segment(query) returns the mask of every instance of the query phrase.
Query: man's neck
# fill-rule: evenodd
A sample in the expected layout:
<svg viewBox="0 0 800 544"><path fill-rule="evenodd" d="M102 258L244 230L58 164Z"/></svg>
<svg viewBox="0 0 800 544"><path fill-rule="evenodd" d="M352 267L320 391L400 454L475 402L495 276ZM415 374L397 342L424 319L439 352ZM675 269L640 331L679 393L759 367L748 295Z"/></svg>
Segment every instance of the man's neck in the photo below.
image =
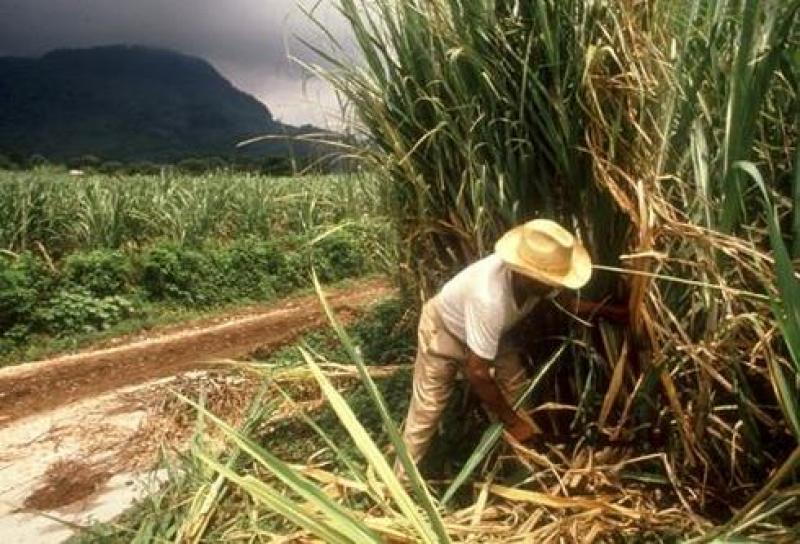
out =
<svg viewBox="0 0 800 544"><path fill-rule="evenodd" d="M531 298L536 297L540 298L546 296L550 289L545 285L526 278L516 273L512 273L512 289L514 300L518 309L523 309L524 306Z"/></svg>

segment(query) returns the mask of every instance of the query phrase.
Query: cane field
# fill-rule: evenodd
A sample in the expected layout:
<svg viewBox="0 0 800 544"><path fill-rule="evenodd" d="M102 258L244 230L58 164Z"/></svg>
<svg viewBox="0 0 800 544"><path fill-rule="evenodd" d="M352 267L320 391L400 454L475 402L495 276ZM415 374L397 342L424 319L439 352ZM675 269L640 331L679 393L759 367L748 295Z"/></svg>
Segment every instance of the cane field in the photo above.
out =
<svg viewBox="0 0 800 544"><path fill-rule="evenodd" d="M75 542L800 542L800 0L336 0L352 31L353 43L339 43L318 20L318 35L305 41L319 61L305 66L336 88L357 133L346 153L362 174L276 178L227 173L76 177L50 169L0 173L0 361L29 359L138 327L305 290L318 295L329 324L274 352L252 354L245 373L258 382L235 417L227 417L226 395L175 390L167 409L184 415L195 429L188 446L160 461L170 478L116 521L87 527ZM518 404L547 434L535 445L518 443L486 415L464 385L453 395L430 453L417 469L399 439L409 399L418 309L456 271L493 250L494 241L509 228L536 217L548 217L577 232L593 257L594 276L580 296L628 306L629 324L581 320L549 306L521 324L530 382ZM391 280L395 292L345 323L326 303L331 284L369 274ZM409 477L401 482L392 470L396 459Z"/></svg>
<svg viewBox="0 0 800 544"><path fill-rule="evenodd" d="M48 166L30 171L0 171L0 247L0 361L20 362L111 336L251 302L271 301L311 287L309 276L312 262L317 264L326 283L374 273L382 269L389 234L379 216L374 180L363 176L313 176L278 178L223 172L195 175L164 171L160 176L109 176L96 173L78 177Z"/></svg>

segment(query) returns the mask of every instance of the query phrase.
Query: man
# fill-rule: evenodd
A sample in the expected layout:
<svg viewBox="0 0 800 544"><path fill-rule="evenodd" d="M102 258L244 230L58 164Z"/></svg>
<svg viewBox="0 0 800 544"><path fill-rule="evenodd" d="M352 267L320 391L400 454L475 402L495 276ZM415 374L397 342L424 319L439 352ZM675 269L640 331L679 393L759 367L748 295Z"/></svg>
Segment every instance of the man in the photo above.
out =
<svg viewBox="0 0 800 544"><path fill-rule="evenodd" d="M415 366L411 402L406 420L403 438L412 460L416 463L424 456L452 391L458 370L462 372L486 408L495 414L513 437L522 442L532 439L538 431L531 422L514 411L512 405L525 383L525 372L518 353L502 338L512 327L532 311L543 298L550 298L577 315L598 315L621 320L628 314L626 308L605 306L580 300L561 289L576 290L585 285L591 277L592 265L587 251L574 236L551 220L537 219L508 231L496 244L495 253L468 266L447 283L438 294L424 305L418 329L418 350Z"/></svg>

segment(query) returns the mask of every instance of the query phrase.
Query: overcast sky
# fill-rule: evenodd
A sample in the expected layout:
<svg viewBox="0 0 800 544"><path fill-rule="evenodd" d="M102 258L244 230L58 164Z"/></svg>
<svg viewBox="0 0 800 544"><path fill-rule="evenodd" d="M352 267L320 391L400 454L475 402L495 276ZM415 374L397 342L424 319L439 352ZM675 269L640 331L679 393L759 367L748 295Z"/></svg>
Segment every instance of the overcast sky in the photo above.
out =
<svg viewBox="0 0 800 544"><path fill-rule="evenodd" d="M333 8L333 0L0 0L0 55L37 56L55 48L118 44L138 44L168 48L206 58L237 86L261 99L280 120L293 124L313 123L319 126L336 127L336 102L332 92L321 82L308 82L304 93L302 71L287 58L287 51L296 56L309 56L293 36L300 36L320 44L323 39L296 5L300 1L307 5L316 5L316 14L339 36L346 36L346 24Z"/></svg>

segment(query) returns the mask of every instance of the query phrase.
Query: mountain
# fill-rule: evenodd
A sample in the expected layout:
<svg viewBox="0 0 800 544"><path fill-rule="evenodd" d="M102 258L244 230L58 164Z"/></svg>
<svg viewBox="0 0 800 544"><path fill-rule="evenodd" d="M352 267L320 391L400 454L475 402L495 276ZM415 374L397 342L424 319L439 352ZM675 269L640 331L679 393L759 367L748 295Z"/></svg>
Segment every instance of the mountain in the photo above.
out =
<svg viewBox="0 0 800 544"><path fill-rule="evenodd" d="M307 144L283 141L266 141L237 152L236 143L252 137L267 135L295 135L313 131L312 127L297 128L280 123L260 101L236 88L205 60L170 51L136 46L106 46L86 49L56 50L37 59L0 57L0 153L28 156L36 153L58 161L89 154L108 160L129 161L133 160L172 161L191 156L230 156L236 153L255 155L307 155L314 150Z"/></svg>

